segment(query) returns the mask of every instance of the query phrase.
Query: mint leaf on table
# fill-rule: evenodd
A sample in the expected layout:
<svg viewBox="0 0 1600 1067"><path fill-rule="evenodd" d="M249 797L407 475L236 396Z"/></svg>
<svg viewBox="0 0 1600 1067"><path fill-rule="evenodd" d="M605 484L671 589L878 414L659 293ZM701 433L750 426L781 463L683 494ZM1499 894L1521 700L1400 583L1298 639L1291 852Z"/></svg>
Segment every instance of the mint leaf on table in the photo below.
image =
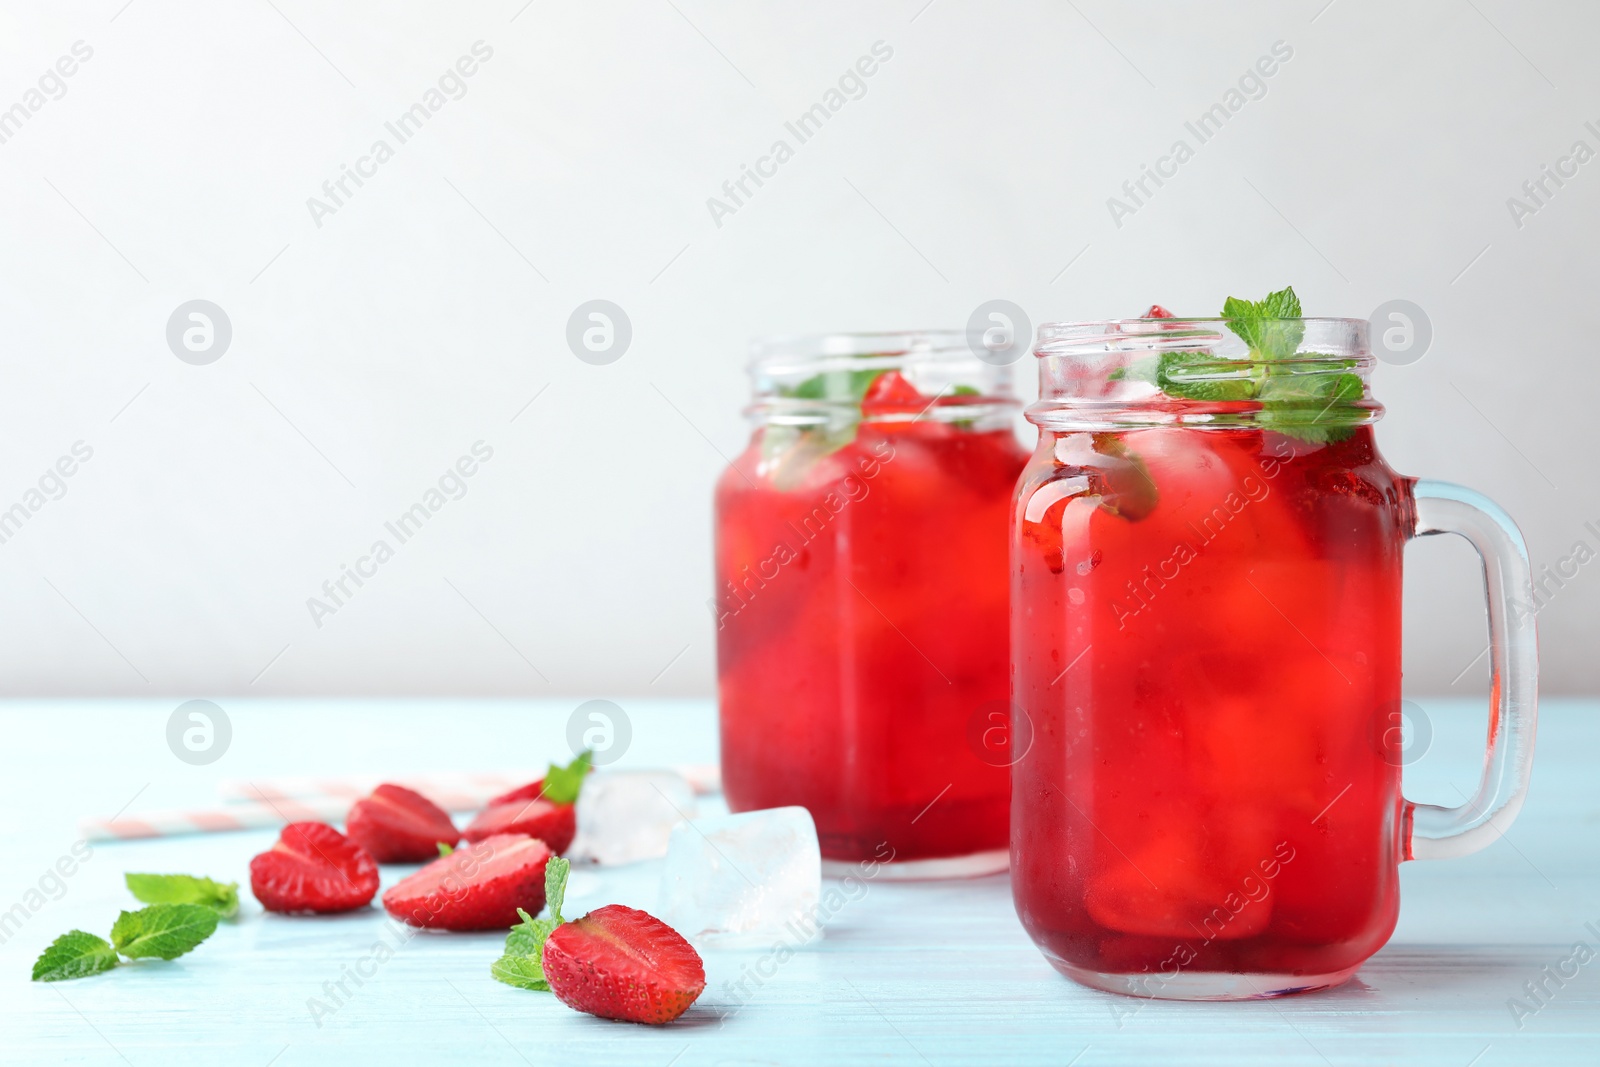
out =
<svg viewBox="0 0 1600 1067"><path fill-rule="evenodd" d="M129 873L125 874L126 885L135 898L146 904L195 904L211 908L222 918L231 918L239 911L238 882L220 883L210 878L178 874Z"/></svg>
<svg viewBox="0 0 1600 1067"><path fill-rule="evenodd" d="M105 972L118 966L120 961L112 945L101 938L80 930L72 930L56 939L40 956L33 965L32 980L45 982L75 979Z"/></svg>
<svg viewBox="0 0 1600 1067"><path fill-rule="evenodd" d="M559 857L552 857L546 864L546 896L551 915L550 919L535 919L522 909L517 909L522 922L511 928L501 957L490 966L491 975L497 980L515 987L538 991L549 991L542 967L542 953L545 942L554 930L564 922L561 911L570 863Z"/></svg>
<svg viewBox="0 0 1600 1067"><path fill-rule="evenodd" d="M576 802L589 772L592 761L592 752L586 749L564 767L551 763L543 780L542 792L546 799L557 804L571 804Z"/></svg>
<svg viewBox="0 0 1600 1067"><path fill-rule="evenodd" d="M505 954L490 966L491 977L505 984L532 991L549 991L549 985L544 976L540 955L515 953L508 948Z"/></svg>
<svg viewBox="0 0 1600 1067"><path fill-rule="evenodd" d="M554 921L558 925L565 921L561 914L561 908L564 901L564 893L570 870L570 861L560 857L553 857L547 862L545 874L547 906Z"/></svg>
<svg viewBox="0 0 1600 1067"><path fill-rule="evenodd" d="M519 907L518 912L523 921L512 928L507 937L505 949L507 955L530 956L537 956L549 935L559 924L553 919L537 919L530 916Z"/></svg>
<svg viewBox="0 0 1600 1067"><path fill-rule="evenodd" d="M55 940L35 962L32 973L33 981L55 981L79 978L106 972L120 965L119 953L131 959L146 958L174 959L192 950L216 930L220 912L215 905L192 903L154 903L136 912L122 911L112 929L110 942L80 930L73 930ZM127 874L126 879L134 895L170 896L203 893L224 902L231 896L233 909L237 908L236 886L188 876Z"/></svg>
<svg viewBox="0 0 1600 1067"><path fill-rule="evenodd" d="M548 991L549 987L542 969L542 949L545 941L559 924L553 920L534 919L521 909L517 910L523 921L508 933L504 953L491 967L491 976L505 984L536 991Z"/></svg>
<svg viewBox="0 0 1600 1067"><path fill-rule="evenodd" d="M111 930L112 944L119 953L130 958L156 958L171 960L189 952L214 933L218 922L218 913L211 908L195 904L154 904L135 912L122 911Z"/></svg>

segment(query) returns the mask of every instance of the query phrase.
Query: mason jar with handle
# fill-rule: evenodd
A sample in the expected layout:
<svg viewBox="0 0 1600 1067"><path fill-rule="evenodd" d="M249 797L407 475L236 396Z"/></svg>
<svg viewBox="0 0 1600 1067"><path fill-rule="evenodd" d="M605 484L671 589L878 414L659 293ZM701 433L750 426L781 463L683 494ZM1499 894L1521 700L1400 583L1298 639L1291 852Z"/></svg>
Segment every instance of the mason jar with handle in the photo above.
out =
<svg viewBox="0 0 1600 1067"><path fill-rule="evenodd" d="M1012 525L1012 716L1025 719L1032 742L1013 768L1012 865L1014 900L1023 925L1054 966L1080 983L1123 994L1180 999L1248 999L1327 988L1344 981L1389 939L1398 915L1399 863L1472 853L1505 832L1521 805L1530 776L1536 716L1536 638L1532 615L1517 608L1531 587L1526 549L1517 527L1499 507L1468 488L1396 475L1377 450L1372 425L1384 411L1368 388L1372 359L1365 320L1312 318L1268 321L1244 340L1222 319L1124 320L1044 325L1037 340L1042 398L1027 411L1040 441L1019 485ZM1459 533L1480 553L1486 582L1492 675L1487 762L1476 794L1455 808L1413 803L1402 797L1400 744L1402 555L1411 537Z"/></svg>

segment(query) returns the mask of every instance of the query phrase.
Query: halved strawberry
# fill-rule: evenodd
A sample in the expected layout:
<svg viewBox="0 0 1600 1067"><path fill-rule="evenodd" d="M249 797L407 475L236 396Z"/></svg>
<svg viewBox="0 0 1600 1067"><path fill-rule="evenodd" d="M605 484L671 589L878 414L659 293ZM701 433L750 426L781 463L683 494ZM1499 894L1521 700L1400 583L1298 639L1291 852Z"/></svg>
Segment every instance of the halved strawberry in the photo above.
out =
<svg viewBox="0 0 1600 1067"><path fill-rule="evenodd" d="M575 803L591 769L592 754L585 750L566 766L551 764L545 777L492 798L484 810L462 832L466 841L479 841L499 833L519 833L541 838L558 855L570 845L576 833Z"/></svg>
<svg viewBox="0 0 1600 1067"><path fill-rule="evenodd" d="M547 800L535 798L490 805L471 821L462 833L462 837L469 842L481 841L498 834L523 834L542 839L556 855L562 853L571 845L576 833L575 804L554 804Z"/></svg>
<svg viewBox="0 0 1600 1067"><path fill-rule="evenodd" d="M370 853L326 823L299 822L286 825L272 849L254 857L250 863L251 887L254 894L268 911L326 913L348 911L370 903L379 885L379 871Z"/></svg>
<svg viewBox="0 0 1600 1067"><path fill-rule="evenodd" d="M1152 304L1142 318L1171 318L1175 317L1172 312L1157 304Z"/></svg>
<svg viewBox="0 0 1600 1067"><path fill-rule="evenodd" d="M426 797L402 786L386 783L378 786L369 796L358 801L353 805L346 821L346 834L368 851L379 863L418 862L438 858L440 843L454 846L460 839L460 834L447 814Z"/></svg>
<svg viewBox="0 0 1600 1067"><path fill-rule="evenodd" d="M642 911L620 905L607 905L557 927L543 944L542 969L550 988L563 1003L578 1010L606 1018L654 1024L668 1023L682 1015L703 991L706 983L702 960L692 946L670 926Z"/></svg>
<svg viewBox="0 0 1600 1067"><path fill-rule="evenodd" d="M542 778L508 791L492 798L486 803L485 807L491 807L516 801L524 801L543 798L546 779Z"/></svg>
<svg viewBox="0 0 1600 1067"><path fill-rule="evenodd" d="M536 915L545 903L544 867L553 853L543 841L522 834L502 834L466 844L449 854L440 857L383 893L382 905L389 914L413 926L461 931L506 928L519 921L518 907Z"/></svg>

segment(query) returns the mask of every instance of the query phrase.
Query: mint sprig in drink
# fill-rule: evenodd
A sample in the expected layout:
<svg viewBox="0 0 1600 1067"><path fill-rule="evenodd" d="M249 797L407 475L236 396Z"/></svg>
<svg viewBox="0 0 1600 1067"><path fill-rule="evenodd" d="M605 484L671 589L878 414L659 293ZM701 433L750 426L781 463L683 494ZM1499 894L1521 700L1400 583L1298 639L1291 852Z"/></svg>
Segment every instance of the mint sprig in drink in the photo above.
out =
<svg viewBox="0 0 1600 1067"><path fill-rule="evenodd" d="M1046 327L1039 342L1042 400L1029 411L1042 440L1021 482L1014 518L1013 594L1015 699L1031 715L1036 743L1014 770L1013 889L1022 923L1056 967L1091 986L1150 996L1233 997L1315 988L1340 982L1387 940L1396 920L1401 842L1398 731L1388 716L1399 709L1401 550L1414 525L1409 480L1394 474L1377 450L1371 426L1382 410L1368 395L1364 321L1304 319L1288 288L1257 303L1230 299L1219 319L1144 318Z"/></svg>

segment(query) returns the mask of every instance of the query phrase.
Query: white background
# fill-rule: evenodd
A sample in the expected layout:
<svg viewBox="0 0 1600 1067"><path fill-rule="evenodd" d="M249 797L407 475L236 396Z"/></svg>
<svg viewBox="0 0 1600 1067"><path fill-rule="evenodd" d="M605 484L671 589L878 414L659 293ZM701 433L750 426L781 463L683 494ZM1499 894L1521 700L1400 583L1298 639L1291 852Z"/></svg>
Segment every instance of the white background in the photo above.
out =
<svg viewBox="0 0 1600 1067"><path fill-rule="evenodd" d="M1581 138L1600 150L1595 7L1488 0L1186 4L905 2L785 5L674 0L578 4L146 0L37 4L0 7L0 110L18 102L77 40L94 55L0 147L0 509L11 506L80 439L94 455L0 550L0 690L7 694L492 694L553 696L706 695L714 689L709 490L743 440L747 339L776 332L961 325L982 300L1009 298L1038 320L1135 315L1153 301L1196 315L1292 282L1311 313L1363 317L1392 297L1425 307L1436 337L1420 363L1378 371L1382 447L1400 471L1474 485L1519 517L1537 566L1600 543L1594 428L1600 364L1592 334L1600 161L1590 162L1519 228L1506 201ZM1411 691L1466 694L1483 685L1479 570L1464 544L1431 540L1408 550L1406 670ZM495 454L452 502L319 629L305 605L479 439ZM1600 560L1583 566L1540 615L1546 692L1595 692ZM1294 55L1136 214L1114 225L1108 203L1280 40ZM894 55L745 205L716 225L705 202L761 155L878 40ZM320 228L306 202L356 160L479 39L494 56ZM594 297L616 301L633 321L632 347L609 367L581 363L564 342L568 315ZM196 297L217 302L233 322L232 346L207 367L180 362L164 339L173 309Z"/></svg>

